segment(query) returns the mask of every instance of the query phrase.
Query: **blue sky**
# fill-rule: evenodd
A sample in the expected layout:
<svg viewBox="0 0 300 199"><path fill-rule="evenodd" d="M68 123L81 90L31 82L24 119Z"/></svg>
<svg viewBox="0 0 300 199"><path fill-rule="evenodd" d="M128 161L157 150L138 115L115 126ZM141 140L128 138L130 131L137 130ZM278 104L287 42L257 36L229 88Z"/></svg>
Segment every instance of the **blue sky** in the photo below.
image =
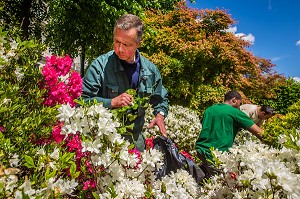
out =
<svg viewBox="0 0 300 199"><path fill-rule="evenodd" d="M271 60L272 63L276 65L274 69L277 73L300 80L300 0L196 0L196 4L187 3L189 7L201 9L215 9L217 8L226 10L237 23L230 29L236 34L243 34L254 44L248 50L253 52L254 55L260 57Z"/></svg>

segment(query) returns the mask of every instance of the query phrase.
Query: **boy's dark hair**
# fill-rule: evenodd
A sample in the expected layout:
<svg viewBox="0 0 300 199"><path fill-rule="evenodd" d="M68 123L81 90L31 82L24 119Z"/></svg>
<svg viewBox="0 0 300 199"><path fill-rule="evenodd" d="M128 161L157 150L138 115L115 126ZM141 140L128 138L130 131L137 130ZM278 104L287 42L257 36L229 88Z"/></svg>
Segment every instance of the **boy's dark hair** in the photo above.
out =
<svg viewBox="0 0 300 199"><path fill-rule="evenodd" d="M242 96L236 91L232 90L233 91L229 91L225 94L224 99L224 101L227 101L232 99L235 98L238 100L242 100Z"/></svg>
<svg viewBox="0 0 300 199"><path fill-rule="evenodd" d="M265 105L261 106L261 109L260 110L265 112L267 114L275 115L275 112L273 108L269 106Z"/></svg>

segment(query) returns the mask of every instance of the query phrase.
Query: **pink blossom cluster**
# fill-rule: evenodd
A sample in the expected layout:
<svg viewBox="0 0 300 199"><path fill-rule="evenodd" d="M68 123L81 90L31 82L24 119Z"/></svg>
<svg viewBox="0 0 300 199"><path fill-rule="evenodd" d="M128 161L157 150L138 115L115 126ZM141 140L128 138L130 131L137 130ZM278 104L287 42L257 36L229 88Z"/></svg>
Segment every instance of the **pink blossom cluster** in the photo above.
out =
<svg viewBox="0 0 300 199"><path fill-rule="evenodd" d="M43 104L47 106L53 106L57 104L65 104L69 103L72 108L77 104L73 101L81 95L82 91L82 79L77 71L71 71L72 62L72 58L68 55L60 57L53 55L50 57L46 57L46 63L42 70L42 74L44 77L45 83L44 87L48 91ZM65 81L60 81L60 77L68 76Z"/></svg>
<svg viewBox="0 0 300 199"><path fill-rule="evenodd" d="M128 153L131 154L136 154L137 156L138 161L135 166L136 170L138 167L138 165L142 163L141 154L142 153L135 148L128 150Z"/></svg>

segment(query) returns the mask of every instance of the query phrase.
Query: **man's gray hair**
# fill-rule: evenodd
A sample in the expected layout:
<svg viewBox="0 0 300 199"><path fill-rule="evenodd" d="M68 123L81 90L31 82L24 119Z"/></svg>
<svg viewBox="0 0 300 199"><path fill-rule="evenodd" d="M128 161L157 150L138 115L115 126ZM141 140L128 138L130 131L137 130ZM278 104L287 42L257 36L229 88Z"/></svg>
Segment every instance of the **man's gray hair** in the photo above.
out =
<svg viewBox="0 0 300 199"><path fill-rule="evenodd" d="M131 30L129 29L135 28L137 31L137 41L135 42L139 43L142 39L143 34L144 30L144 25L142 21L138 16L131 14L123 14L116 22L114 28L114 34L116 30L116 29L127 30Z"/></svg>

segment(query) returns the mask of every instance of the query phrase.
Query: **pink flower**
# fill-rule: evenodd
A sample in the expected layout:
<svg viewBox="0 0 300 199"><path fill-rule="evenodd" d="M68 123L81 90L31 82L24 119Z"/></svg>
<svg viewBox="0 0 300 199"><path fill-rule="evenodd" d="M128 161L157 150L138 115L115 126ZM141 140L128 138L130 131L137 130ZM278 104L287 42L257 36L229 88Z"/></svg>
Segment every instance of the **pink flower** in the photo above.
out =
<svg viewBox="0 0 300 199"><path fill-rule="evenodd" d="M146 144L146 148L147 150L152 149L153 149L154 145L153 143L154 137L153 135L152 137L148 138L147 137L145 142Z"/></svg>
<svg viewBox="0 0 300 199"><path fill-rule="evenodd" d="M84 155L81 150L82 150L82 146L81 144L82 142L80 137L77 133L76 135L69 135L66 146L70 149L67 151L71 152L75 151L76 155L76 159L78 160L82 158Z"/></svg>
<svg viewBox="0 0 300 199"><path fill-rule="evenodd" d="M55 66L57 61L57 59L55 55L50 56L52 57L46 57L47 65L51 66Z"/></svg>
<svg viewBox="0 0 300 199"><path fill-rule="evenodd" d="M5 132L6 129L2 126L0 126L0 130L2 133Z"/></svg>
<svg viewBox="0 0 300 199"><path fill-rule="evenodd" d="M54 126L52 134L52 137L56 143L59 143L64 139L65 135L60 134L63 123L62 121L61 123L55 126Z"/></svg>
<svg viewBox="0 0 300 199"><path fill-rule="evenodd" d="M141 158L141 154L140 151L139 151L135 148L127 151L131 154L136 154L138 159L138 161L135 167L136 168L138 168L138 165L141 164L142 160Z"/></svg>
<svg viewBox="0 0 300 199"><path fill-rule="evenodd" d="M88 160L86 160L86 163L85 161L88 171L91 173L93 173L93 169L92 166Z"/></svg>
<svg viewBox="0 0 300 199"><path fill-rule="evenodd" d="M46 57L47 62L43 69L42 73L46 84L41 86L42 88L46 88L48 91L46 95L45 94L45 99L43 103L46 106L54 106L57 104L70 104L71 107L76 107L76 103L73 101L81 95L82 91L82 79L77 71L70 71L72 64L72 58L68 55L61 57L56 57L54 54L50 57ZM66 76L70 72L70 76L66 82L67 83L59 81L59 76Z"/></svg>
<svg viewBox="0 0 300 199"><path fill-rule="evenodd" d="M229 176L228 179L231 179L236 180L237 176L238 175L234 172L229 172Z"/></svg>
<svg viewBox="0 0 300 199"><path fill-rule="evenodd" d="M81 137L80 139L79 135L75 134L77 135L72 135L68 137L69 139L67 145L69 148L69 152L71 152L77 149L81 149L80 150L82 149L81 141Z"/></svg>
<svg viewBox="0 0 300 199"><path fill-rule="evenodd" d="M85 182L84 183L83 190L94 189L96 186L96 181L94 180L89 180Z"/></svg>
<svg viewBox="0 0 300 199"><path fill-rule="evenodd" d="M77 99L82 93L82 80L78 72L74 71L71 74L71 75L68 82L68 86L69 86L68 90L71 96L75 99Z"/></svg>
<svg viewBox="0 0 300 199"><path fill-rule="evenodd" d="M59 76L64 76L69 72L72 65L72 58L68 55L65 56L57 59L56 65Z"/></svg>

